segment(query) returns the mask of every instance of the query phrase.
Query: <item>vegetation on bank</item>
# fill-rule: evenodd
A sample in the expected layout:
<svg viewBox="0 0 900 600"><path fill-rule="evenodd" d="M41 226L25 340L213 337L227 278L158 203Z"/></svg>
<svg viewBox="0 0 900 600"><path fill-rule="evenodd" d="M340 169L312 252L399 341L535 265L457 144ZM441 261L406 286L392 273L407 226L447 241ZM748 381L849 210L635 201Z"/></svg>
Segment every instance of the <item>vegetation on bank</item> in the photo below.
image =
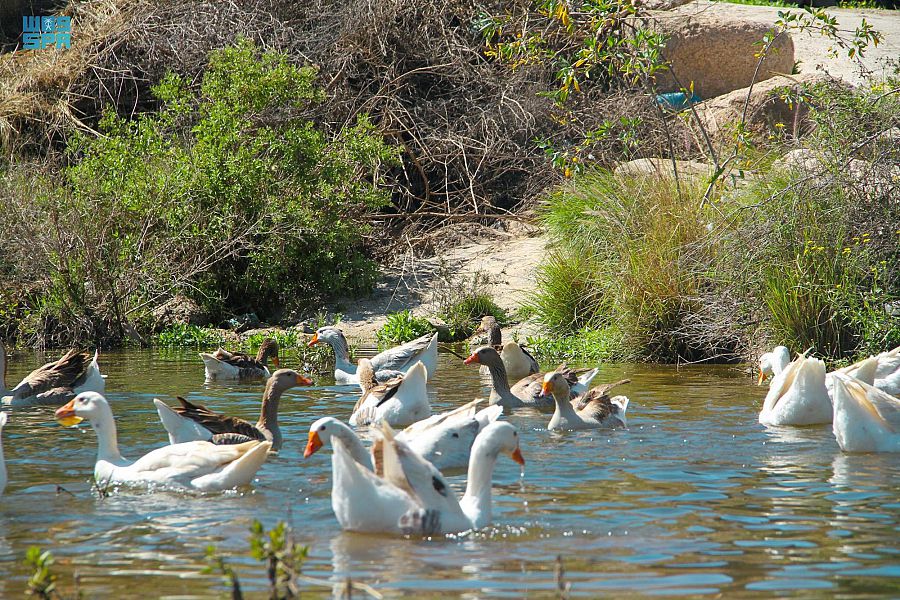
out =
<svg viewBox="0 0 900 600"><path fill-rule="evenodd" d="M63 165L20 163L7 168L2 223L6 234L0 256L0 272L7 283L0 294L4 335L60 345L77 339L112 344L126 340L130 329L151 329L151 309L178 291L194 299L215 323L230 314L254 310L267 319L278 319L294 311L308 309L322 299L368 292L378 271L365 244L367 214L385 205L388 195L378 186L383 166L391 164L395 156L364 115L335 132L325 131L304 117L304 112L323 98L312 68L292 65L283 53L261 52L247 40L212 54L198 89L180 75L169 75L153 89L161 109L129 121L108 112L98 125L100 135L70 134Z"/></svg>
<svg viewBox="0 0 900 600"><path fill-rule="evenodd" d="M900 79L891 79L860 90L822 83L805 90L803 100L816 129L803 143L813 160L773 166L766 153L781 155L789 148L787 139L770 139L770 145L744 149L741 158L763 166L741 186L712 185L706 176L681 179L615 175L602 170L588 173L550 195L541 217L554 240L553 250L541 268L529 311L554 334L596 340L583 352L623 360L688 361L737 359L771 340L798 350L810 348L838 362L900 345L900 212L895 201L900 152L890 129L900 123L900 99L896 93ZM547 344L534 339L536 350L552 353Z"/></svg>

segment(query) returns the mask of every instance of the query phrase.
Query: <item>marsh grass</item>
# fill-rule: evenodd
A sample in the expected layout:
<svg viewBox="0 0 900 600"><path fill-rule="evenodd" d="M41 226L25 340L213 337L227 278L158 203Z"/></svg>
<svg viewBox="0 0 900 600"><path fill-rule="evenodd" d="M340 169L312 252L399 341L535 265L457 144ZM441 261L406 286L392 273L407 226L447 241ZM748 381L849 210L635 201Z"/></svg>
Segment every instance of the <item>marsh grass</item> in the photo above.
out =
<svg viewBox="0 0 900 600"><path fill-rule="evenodd" d="M734 344L714 343L694 327L700 320L694 315L717 312L708 310L708 304L716 301L716 295L708 293L715 264L717 237L710 235L710 227L721 213L704 200L705 185L700 180L682 181L679 187L672 180L617 176L603 170L588 174L549 197L543 217L555 246L538 273L538 287L528 307L551 332L565 336L587 331L606 330L599 353L663 361L696 360L735 352ZM731 311L721 310L721 317L732 317Z"/></svg>

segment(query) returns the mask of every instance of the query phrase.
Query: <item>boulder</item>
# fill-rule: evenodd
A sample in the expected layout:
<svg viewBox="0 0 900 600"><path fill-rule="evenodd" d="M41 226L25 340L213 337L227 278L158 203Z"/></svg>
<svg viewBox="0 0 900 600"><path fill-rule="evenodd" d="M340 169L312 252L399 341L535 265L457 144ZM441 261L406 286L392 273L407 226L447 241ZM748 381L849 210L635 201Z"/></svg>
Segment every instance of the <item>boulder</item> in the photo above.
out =
<svg viewBox="0 0 900 600"><path fill-rule="evenodd" d="M618 176L651 176L657 178L672 178L674 174L672 160L667 158L643 158L621 163L615 168L614 173ZM677 170L680 179L689 176L707 178L711 175L714 169L711 165L694 161L676 160Z"/></svg>
<svg viewBox="0 0 900 600"><path fill-rule="evenodd" d="M658 20L658 29L668 37L662 52L671 69L657 75L656 86L658 92L673 92L693 88L694 93L705 99L716 97L734 90L747 87L754 81L762 81L780 74L791 74L794 67L794 44L789 34L782 34L776 41L757 72L759 44L770 29L769 25L709 13L681 14L671 18L667 12L666 17Z"/></svg>
<svg viewBox="0 0 900 600"><path fill-rule="evenodd" d="M726 137L742 119L745 104L749 94L749 101L747 105L746 128L754 134L765 134L777 131L782 131L799 137L809 126L806 116L808 112L807 105L783 99L786 91L792 96L804 86L820 82L835 81L824 74L802 74L798 75L775 77L755 84L752 88L743 88L704 102L696 106L698 116L711 137L716 138ZM697 125L692 121L692 127Z"/></svg>
<svg viewBox="0 0 900 600"><path fill-rule="evenodd" d="M161 329L176 324L204 326L209 324L209 320L208 316L205 312L195 301L183 295L178 294L173 297L152 311L152 315L156 329Z"/></svg>

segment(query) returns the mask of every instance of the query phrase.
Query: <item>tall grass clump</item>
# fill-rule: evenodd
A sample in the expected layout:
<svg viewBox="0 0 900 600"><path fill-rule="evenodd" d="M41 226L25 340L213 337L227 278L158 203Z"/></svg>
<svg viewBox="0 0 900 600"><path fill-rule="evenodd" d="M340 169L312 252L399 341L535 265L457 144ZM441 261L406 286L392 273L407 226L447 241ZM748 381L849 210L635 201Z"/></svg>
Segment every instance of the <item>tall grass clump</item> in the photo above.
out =
<svg viewBox="0 0 900 600"><path fill-rule="evenodd" d="M733 353L737 343L731 335L724 339L707 334L715 322L698 327L705 319L698 316L713 314L718 295L710 291L710 276L719 248L709 229L717 213L704 198L704 187L700 181L682 181L678 187L673 180L616 175L600 170L576 179L573 184L551 194L544 210L544 220L554 246L539 272L537 289L529 305L539 321L556 335L568 335L584 329L604 329L621 338L616 342L603 342L621 353L621 357L663 361L696 360ZM722 310L721 317L731 316L731 310Z"/></svg>

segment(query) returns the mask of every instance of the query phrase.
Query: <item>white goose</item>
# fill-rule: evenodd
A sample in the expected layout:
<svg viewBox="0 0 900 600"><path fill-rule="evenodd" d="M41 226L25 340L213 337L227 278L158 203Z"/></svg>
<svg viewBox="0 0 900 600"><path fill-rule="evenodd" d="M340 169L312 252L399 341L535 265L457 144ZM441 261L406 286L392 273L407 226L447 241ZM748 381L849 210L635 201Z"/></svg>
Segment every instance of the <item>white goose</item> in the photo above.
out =
<svg viewBox="0 0 900 600"><path fill-rule="evenodd" d="M4 457L2 443L2 428L6 425L8 417L7 413L3 412L0 412L0 494L2 494L5 489L8 479L7 469Z"/></svg>
<svg viewBox="0 0 900 600"><path fill-rule="evenodd" d="M50 362L34 370L12 389L6 390L6 351L0 342L0 395L7 394L2 397L3 405L20 406L59 405L70 400L77 394L86 390L101 393L105 390L105 377L100 372L98 362L99 352L95 351L93 357L87 352L72 349L56 361Z"/></svg>
<svg viewBox="0 0 900 600"><path fill-rule="evenodd" d="M792 425L810 425L832 422L832 407L825 383L826 379L825 365L822 361L814 358L808 358L802 354L776 375L771 384L758 419L761 424L777 426Z"/></svg>
<svg viewBox="0 0 900 600"><path fill-rule="evenodd" d="M416 498L405 489L397 486L373 472L373 462L356 433L345 424L331 417L326 417L313 422L309 431L309 439L303 457L307 458L328 443L332 446L332 508L342 529L361 532L403 534L400 519L408 512L421 508Z"/></svg>
<svg viewBox="0 0 900 600"><path fill-rule="evenodd" d="M783 372L790 362L790 352L788 348L784 346L777 346L770 352L765 353L760 356L759 363L759 368L758 385L761 385L767 378L776 376Z"/></svg>
<svg viewBox="0 0 900 600"><path fill-rule="evenodd" d="M503 412L502 406L494 405L477 410L484 400L476 400L449 411L439 414L413 424L397 434L397 438L406 442L413 450L440 470L465 467L469 461L471 449L477 435L491 423L499 419Z"/></svg>
<svg viewBox="0 0 900 600"><path fill-rule="evenodd" d="M554 413L548 425L548 430L578 430L627 426L625 415L630 399L622 395L610 398L609 391L617 386L629 383L628 379L598 386L575 399L571 398L570 386L564 374L558 371L545 374L541 392L545 396L552 395L555 405Z"/></svg>
<svg viewBox="0 0 900 600"><path fill-rule="evenodd" d="M900 395L900 346L893 349L840 369L831 374L839 373L859 379L891 395ZM830 389L832 382L830 376L827 383Z"/></svg>
<svg viewBox="0 0 900 600"><path fill-rule="evenodd" d="M382 352L369 359L376 373L377 379L382 382L394 377L399 373L404 373L413 367L420 360L426 368L428 381L433 377L437 367L437 341L438 337L436 333L423 336L400 346ZM329 326L319 328L308 343L309 347L321 343L326 343L334 350L336 362L334 375L336 383L340 385L351 384L358 384L357 366L350 362L348 342L339 328Z"/></svg>
<svg viewBox="0 0 900 600"><path fill-rule="evenodd" d="M265 461L271 443L254 441L236 445L217 445L204 441L197 441L165 446L152 451L135 461L124 459L118 450L116 426L109 404L103 396L94 392L84 392L56 411L56 419L64 426L76 425L83 420L88 420L97 435L98 453L94 471L94 479L102 484L117 483L145 485L158 484L207 492L227 489L249 484L255 474Z"/></svg>
<svg viewBox="0 0 900 600"><path fill-rule="evenodd" d="M358 372L363 393L354 408L349 423L355 427L366 426L385 419L392 427L403 427L429 417L432 413L427 394L427 375L425 365L420 360L404 374L380 385L376 381L375 372L369 360L361 359Z"/></svg>
<svg viewBox="0 0 900 600"><path fill-rule="evenodd" d="M846 452L900 452L900 400L875 387L846 375L838 373L834 378L834 405L833 432L841 449Z"/></svg>
<svg viewBox="0 0 900 600"><path fill-rule="evenodd" d="M519 448L518 433L513 425L504 421L497 421L488 425L477 437L473 445L469 462L466 490L462 498L458 500L455 494L439 470L412 450L403 440L397 440L389 426L383 424L384 468L384 477L399 487L406 488L418 499L420 506L407 512L401 519L400 523L404 531L429 534L448 534L486 527L492 520L492 481L494 468L500 452L508 452L514 461L524 466L524 459Z"/></svg>

